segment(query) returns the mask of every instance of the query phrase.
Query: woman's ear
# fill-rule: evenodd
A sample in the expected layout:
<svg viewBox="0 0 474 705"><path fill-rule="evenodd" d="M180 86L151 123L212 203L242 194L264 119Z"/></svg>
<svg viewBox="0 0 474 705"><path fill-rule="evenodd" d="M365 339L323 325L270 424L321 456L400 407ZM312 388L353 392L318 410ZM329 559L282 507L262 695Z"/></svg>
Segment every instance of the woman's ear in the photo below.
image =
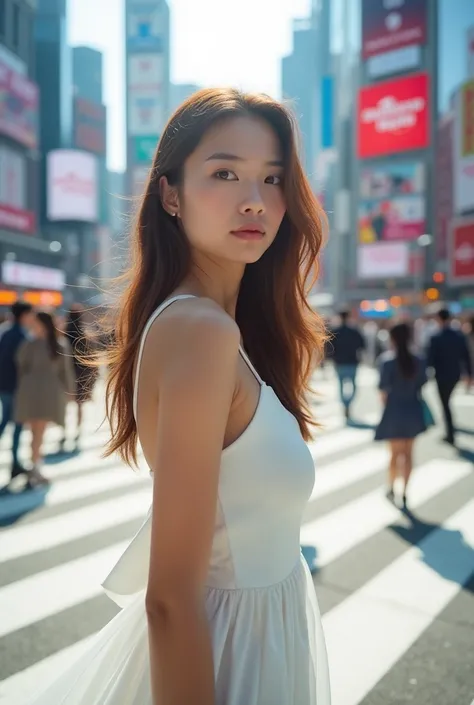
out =
<svg viewBox="0 0 474 705"><path fill-rule="evenodd" d="M179 200L177 188L169 184L166 176L161 176L159 183L159 189L162 206L171 216L179 216Z"/></svg>

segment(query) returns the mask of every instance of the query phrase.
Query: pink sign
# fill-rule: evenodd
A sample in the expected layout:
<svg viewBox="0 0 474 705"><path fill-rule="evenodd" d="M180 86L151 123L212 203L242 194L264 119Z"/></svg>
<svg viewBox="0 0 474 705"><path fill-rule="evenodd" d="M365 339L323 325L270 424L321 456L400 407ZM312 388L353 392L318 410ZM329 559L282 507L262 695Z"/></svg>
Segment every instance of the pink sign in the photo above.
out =
<svg viewBox="0 0 474 705"><path fill-rule="evenodd" d="M38 87L31 81L11 69L0 60L0 134L6 135L29 148L36 148L38 139L37 132L38 110Z"/></svg>
<svg viewBox="0 0 474 705"><path fill-rule="evenodd" d="M0 227L4 228L8 230L13 230L21 232L25 234L32 234L35 229L35 215L32 211L28 211L0 204Z"/></svg>

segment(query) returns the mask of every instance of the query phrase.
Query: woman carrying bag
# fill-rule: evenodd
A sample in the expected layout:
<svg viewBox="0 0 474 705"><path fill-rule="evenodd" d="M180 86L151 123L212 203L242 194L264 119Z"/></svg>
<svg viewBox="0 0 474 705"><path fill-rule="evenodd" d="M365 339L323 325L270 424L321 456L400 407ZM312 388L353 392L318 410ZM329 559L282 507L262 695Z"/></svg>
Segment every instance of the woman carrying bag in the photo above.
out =
<svg viewBox="0 0 474 705"><path fill-rule="evenodd" d="M397 477L401 475L403 482L403 491L402 500L405 509L407 502L406 496L407 487L412 470L413 447L416 436L425 431L434 422L431 413L421 394L422 387L427 382L426 369L423 359L412 353L410 348L412 336L410 327L405 322L391 327L390 336L393 351L385 354L381 360L379 388L381 392L384 405L383 415L375 434L375 440L385 440L389 442L391 451L389 470L389 485L386 498L394 501L394 485Z"/></svg>

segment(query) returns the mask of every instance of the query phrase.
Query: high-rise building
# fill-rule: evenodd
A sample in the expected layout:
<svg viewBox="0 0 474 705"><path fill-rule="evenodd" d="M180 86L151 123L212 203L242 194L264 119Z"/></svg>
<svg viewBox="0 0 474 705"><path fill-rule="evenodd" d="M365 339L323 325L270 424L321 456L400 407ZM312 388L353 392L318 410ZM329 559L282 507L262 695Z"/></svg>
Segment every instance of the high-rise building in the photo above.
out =
<svg viewBox="0 0 474 705"><path fill-rule="evenodd" d="M91 266L90 245L99 217L98 186L99 175L97 157L93 151L76 148L75 112L73 62L73 52L67 41L67 0L38 0L36 35L37 78L42 93L41 112L40 147L42 154L42 206L41 211L42 231L45 238L60 243L67 284L72 285L64 291L66 306L76 299L88 299L87 285ZM83 136L85 131L80 130L79 134Z"/></svg>
<svg viewBox="0 0 474 705"><path fill-rule="evenodd" d="M31 0L3 0L0 4L0 112L1 116L0 135L0 311L21 296L36 304L54 304L60 302L64 283L61 268L62 254L41 237L41 223L39 215L39 107L41 103L36 78L36 61L34 36L36 3Z"/></svg>
<svg viewBox="0 0 474 705"><path fill-rule="evenodd" d="M83 269L93 278L100 278L103 255L107 248L105 242L109 236L106 152L106 109L103 103L103 56L101 52L89 47L80 46L73 49L73 148L88 152L96 160L97 176L97 191L98 207L97 220L100 227L89 227L82 238Z"/></svg>
<svg viewBox="0 0 474 705"><path fill-rule="evenodd" d="M73 72L74 94L82 97L93 103L99 104L103 104L103 56L101 52L93 48L85 46L77 46L73 48Z"/></svg>
<svg viewBox="0 0 474 705"><path fill-rule="evenodd" d="M170 102L170 12L166 0L125 0L126 23L126 60L127 104L126 108L127 120L127 169L130 195L139 195L143 190L157 142L169 116Z"/></svg>
<svg viewBox="0 0 474 705"><path fill-rule="evenodd" d="M301 155L304 166L313 184L314 173L315 147L316 130L314 122L316 114L316 92L315 81L317 73L317 52L316 47L317 31L311 18L294 20L293 27L293 52L282 59L282 98L289 103L298 122L302 142L301 147Z"/></svg>
<svg viewBox="0 0 474 705"><path fill-rule="evenodd" d="M338 33L339 39L337 89L339 114L336 124L347 125L344 152L351 160L339 179L337 196L346 196L335 203L335 213L349 213L340 229L341 253L335 267L339 271L340 296L357 306L362 302L361 315L393 315L400 306L417 314L421 307L441 299L453 302L454 309L474 307L474 4L469 0L459 0L456 5L448 0L409 0L388 3L383 0L334 0L333 7L339 18Z"/></svg>

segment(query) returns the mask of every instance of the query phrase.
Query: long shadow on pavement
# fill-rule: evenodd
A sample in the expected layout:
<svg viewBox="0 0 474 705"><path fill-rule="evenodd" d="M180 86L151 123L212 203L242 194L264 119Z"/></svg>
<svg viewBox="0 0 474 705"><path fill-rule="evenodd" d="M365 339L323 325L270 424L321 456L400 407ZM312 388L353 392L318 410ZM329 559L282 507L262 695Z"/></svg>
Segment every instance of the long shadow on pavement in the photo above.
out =
<svg viewBox="0 0 474 705"><path fill-rule="evenodd" d="M22 491L12 491L10 485L6 485L0 489L0 527L5 527L13 525L25 515L37 509L43 505L47 494L49 490L49 486L41 486L34 489L35 490L26 489Z"/></svg>
<svg viewBox="0 0 474 705"><path fill-rule="evenodd" d="M408 509L404 509L403 513L411 523L409 527L394 525L387 527L406 542L418 547L422 554L423 562L445 579L459 584L468 591L473 592L474 584L460 579L459 568L470 564L474 568L474 550L465 541L461 531L448 529L439 524L422 521ZM437 532L437 543L423 540L436 530Z"/></svg>

